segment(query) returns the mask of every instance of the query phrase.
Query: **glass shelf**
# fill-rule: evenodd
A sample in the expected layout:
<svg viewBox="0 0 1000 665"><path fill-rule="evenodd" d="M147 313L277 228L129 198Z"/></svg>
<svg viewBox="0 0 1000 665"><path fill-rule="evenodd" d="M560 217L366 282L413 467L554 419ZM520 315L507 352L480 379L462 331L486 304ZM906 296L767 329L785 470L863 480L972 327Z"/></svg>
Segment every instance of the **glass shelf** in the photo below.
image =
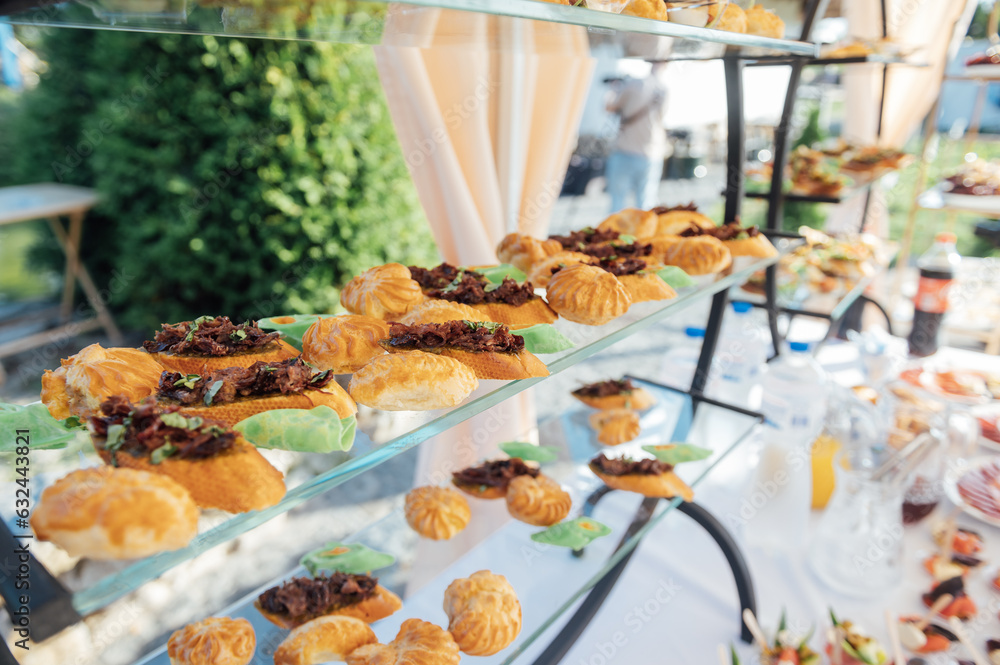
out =
<svg viewBox="0 0 1000 665"><path fill-rule="evenodd" d="M236 515L213 511L203 513L199 534L187 547L131 562L108 563L107 572L101 579L82 588L71 588L75 609L84 616L98 610L179 564L231 539L379 465L383 462L545 380L535 378L516 381L480 381L480 387L462 404L455 408L428 412L395 412L376 419L374 410L362 407L358 420L358 432L352 451L327 455L294 453L282 451L262 451L278 468L295 470L286 475L287 493L280 503L264 510ZM774 263L797 246L801 240L777 239L779 256L761 260L714 281L681 290L674 300L635 304L625 315L606 325L597 327L584 326L561 319L554 326L575 344L575 348L560 353L540 356L552 375L559 373L630 335L648 328L703 298L744 282L753 272ZM82 460L89 464L100 463L93 450L66 449L62 451L38 451L38 466L55 470L43 482L52 482L60 475L79 467ZM393 427L385 427L388 418L393 420Z"/></svg>
<svg viewBox="0 0 1000 665"><path fill-rule="evenodd" d="M579 558L567 549L536 544L529 536L540 529L510 519L461 555L455 555L448 542L421 541L406 523L402 510L397 510L348 539L396 556L395 565L374 573L383 585L402 596L403 609L372 626L382 643L392 640L403 620L416 617L445 627L448 623L441 606L444 589L454 579L484 569L504 575L518 593L524 619L520 635L510 647L493 656L475 660L484 665L529 662L545 645L541 638L593 586L673 510L680 500L661 501L651 521L614 552L643 497L616 491L598 504L592 517L612 528L612 534L594 541ZM734 448L750 436L759 419L705 403L694 410L688 395L636 380L654 395L658 403L641 417L642 433L638 439L614 448L614 453L638 454L642 445L683 440L715 451L707 460L680 465L676 472L696 489ZM586 421L592 410L581 405L540 425L539 443L560 448L559 460L542 468L544 472L560 481L573 497L572 517L578 515L586 498L603 484L586 467L587 460L608 449L597 442ZM241 599L217 615L247 618L255 628L258 648L251 665L273 664L273 651L287 633L264 619L252 605L259 593L289 578L307 574L301 567ZM502 501L470 500L473 518L467 530L474 529L478 521L505 515ZM163 647L140 661L137 665L169 665L167 652Z"/></svg>
<svg viewBox="0 0 1000 665"><path fill-rule="evenodd" d="M926 191L918 199L918 205L922 208L929 210L936 210L979 215L985 217L1000 218L1000 196L981 196L946 194L940 184Z"/></svg>
<svg viewBox="0 0 1000 665"><path fill-rule="evenodd" d="M834 322L839 321L860 296L884 273L885 267L880 267L871 274L855 281L838 278L836 286L828 293L816 293L804 286L797 289L794 294L778 293L778 305L781 311L787 314L811 316L830 320ZM730 300L748 302L761 308L766 305L765 295L746 291L736 286L730 293ZM886 265L890 264L898 249L894 244L888 248ZM781 270L779 266L779 283Z"/></svg>
<svg viewBox="0 0 1000 665"><path fill-rule="evenodd" d="M781 54L816 56L816 44L720 31L533 0L411 0L405 3L343 0L320 0L310 3L270 0L85 0L56 4L30 0L14 3L9 16L0 16L0 21L30 25L318 41L422 47L429 45L553 54L575 48L571 32L558 24L581 26L580 36L587 36L592 43L615 43L625 56L662 59L715 59L731 49L747 57Z"/></svg>

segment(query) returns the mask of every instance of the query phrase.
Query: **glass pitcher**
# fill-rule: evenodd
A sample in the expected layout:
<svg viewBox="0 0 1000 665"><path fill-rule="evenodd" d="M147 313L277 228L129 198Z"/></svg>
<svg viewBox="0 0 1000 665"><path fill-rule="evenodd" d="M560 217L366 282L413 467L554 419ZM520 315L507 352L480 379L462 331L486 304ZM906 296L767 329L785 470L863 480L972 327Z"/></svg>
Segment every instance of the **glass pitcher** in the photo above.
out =
<svg viewBox="0 0 1000 665"><path fill-rule="evenodd" d="M872 408L843 396L831 404L831 415L828 419L827 430L835 433L842 445L834 458L835 490L811 538L809 562L814 572L827 586L846 595L858 597L876 596L897 585L902 578L902 506L907 480L897 474L876 478L873 473L891 452L885 448L885 432Z"/></svg>

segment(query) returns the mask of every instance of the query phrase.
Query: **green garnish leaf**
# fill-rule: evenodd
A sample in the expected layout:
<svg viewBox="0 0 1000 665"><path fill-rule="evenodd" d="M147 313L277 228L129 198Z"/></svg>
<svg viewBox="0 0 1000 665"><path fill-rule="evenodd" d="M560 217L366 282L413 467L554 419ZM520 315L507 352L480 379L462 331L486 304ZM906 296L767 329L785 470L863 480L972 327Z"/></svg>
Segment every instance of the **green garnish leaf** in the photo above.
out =
<svg viewBox="0 0 1000 665"><path fill-rule="evenodd" d="M116 424L108 426L106 439L104 447L108 452L116 452L124 443L124 436L125 426L122 424Z"/></svg>
<svg viewBox="0 0 1000 665"><path fill-rule="evenodd" d="M302 351L302 338L310 327L322 317L314 313L308 315L282 315L260 320L257 326L263 330L275 330L281 333L283 339L299 350Z"/></svg>
<svg viewBox="0 0 1000 665"><path fill-rule="evenodd" d="M177 428L191 430L196 430L202 426L204 422L203 418L195 416L189 417L183 415L178 412L161 414L160 419L164 425Z"/></svg>
<svg viewBox="0 0 1000 665"><path fill-rule="evenodd" d="M551 462L558 458L558 449L554 447L537 445L527 442L511 441L499 444L499 449L512 458L519 458L526 461L533 461L541 463Z"/></svg>
<svg viewBox="0 0 1000 665"><path fill-rule="evenodd" d="M177 453L179 449L174 444L166 443L165 444L153 450L150 456L150 460L152 464L157 465L167 458L172 456Z"/></svg>
<svg viewBox="0 0 1000 665"><path fill-rule="evenodd" d="M712 455L714 451L689 444L680 443L682 444L671 444L649 445L642 446L643 450L651 454L660 461L668 464L675 465L685 462L696 461L708 458Z"/></svg>
<svg viewBox="0 0 1000 665"><path fill-rule="evenodd" d="M185 337L185 341L189 341L193 340L194 334L199 328L201 324L207 321L215 320L215 317L209 316L200 316L193 321L189 330Z"/></svg>
<svg viewBox="0 0 1000 665"><path fill-rule="evenodd" d="M656 272L659 277L674 289L679 289L695 285L694 280L684 271L680 268L675 266L667 266Z"/></svg>
<svg viewBox="0 0 1000 665"><path fill-rule="evenodd" d="M393 565L396 559L390 554L379 552L359 543L348 544L339 542L326 543L322 548L311 551L303 556L300 562L315 578L321 571L340 572L351 574L364 574Z"/></svg>
<svg viewBox="0 0 1000 665"><path fill-rule="evenodd" d="M309 379L309 384L314 384L324 380L331 374L331 370L326 370L319 372Z"/></svg>
<svg viewBox="0 0 1000 665"><path fill-rule="evenodd" d="M476 268L475 272L483 276L495 288L503 283L504 279L508 277L520 283L526 280L526 274L517 268L509 264L500 264L500 265ZM488 291L493 289L487 288Z"/></svg>
<svg viewBox="0 0 1000 665"><path fill-rule="evenodd" d="M586 546L595 539L610 534L612 530L607 526L588 517L581 517L563 522L552 526L545 530L531 535L531 539L536 542L579 550Z"/></svg>
<svg viewBox="0 0 1000 665"><path fill-rule="evenodd" d="M201 379L200 375L194 374L187 374L173 383L174 387L182 386L188 389L192 390L195 388L195 384Z"/></svg>
<svg viewBox="0 0 1000 665"><path fill-rule="evenodd" d="M783 607L780 617L778 628L778 632L780 632L787 629L787 622L786 611Z"/></svg>
<svg viewBox="0 0 1000 665"><path fill-rule="evenodd" d="M501 284L493 283L487 283L484 287L484 292L488 292L487 293L495 291L501 287Z"/></svg>
<svg viewBox="0 0 1000 665"><path fill-rule="evenodd" d="M626 234L622 234L617 238L618 244L629 245L635 243L636 237L632 235Z"/></svg>
<svg viewBox="0 0 1000 665"><path fill-rule="evenodd" d="M76 416L70 416L61 421L66 430L77 429L86 429L86 425ZM32 441L32 445L37 447L36 443ZM31 406L37 406L36 404Z"/></svg>
<svg viewBox="0 0 1000 665"><path fill-rule="evenodd" d="M205 406L210 406L212 403L215 397L223 386L223 380L219 379L211 384L205 394L204 401Z"/></svg>
<svg viewBox="0 0 1000 665"><path fill-rule="evenodd" d="M247 335L242 329L238 329L230 333L230 338L236 341L240 341L246 339Z"/></svg>
<svg viewBox="0 0 1000 665"><path fill-rule="evenodd" d="M483 328L487 330L491 334L495 333L505 325L505 324L497 322L482 322L463 320L463 323L473 332Z"/></svg>
<svg viewBox="0 0 1000 665"><path fill-rule="evenodd" d="M510 332L524 338L526 350L534 354L551 354L574 348L574 344L554 327L550 324L538 324Z"/></svg>
<svg viewBox="0 0 1000 665"><path fill-rule="evenodd" d="M244 437L258 447L303 452L324 453L349 450L353 444L356 422L354 415L342 419L328 406L322 405L309 409L283 409L271 410L256 414L237 423L233 428L242 433Z"/></svg>
<svg viewBox="0 0 1000 665"><path fill-rule="evenodd" d="M730 644L730 649L731 665L740 665L740 661L734 645Z"/></svg>

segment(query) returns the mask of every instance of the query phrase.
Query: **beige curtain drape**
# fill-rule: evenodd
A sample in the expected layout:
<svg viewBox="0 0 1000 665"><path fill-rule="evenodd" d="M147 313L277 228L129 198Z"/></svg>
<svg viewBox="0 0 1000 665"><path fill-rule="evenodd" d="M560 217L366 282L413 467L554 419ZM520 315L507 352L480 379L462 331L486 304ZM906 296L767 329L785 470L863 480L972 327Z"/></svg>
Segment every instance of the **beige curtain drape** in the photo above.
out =
<svg viewBox="0 0 1000 665"><path fill-rule="evenodd" d="M886 26L889 37L899 46L918 49L911 58L914 62L927 63L926 67L891 66L888 70L880 145L899 148L907 142L931 108L939 92L943 71L965 34L978 0L886 0ZM849 139L864 143L874 143L878 134L878 105L882 82L882 67L878 65L845 67L844 79L848 108L845 124L845 134ZM879 3L872 0L846 0L845 7L851 34L862 38L879 39L881 35L881 15Z"/></svg>
<svg viewBox="0 0 1000 665"><path fill-rule="evenodd" d="M877 143L887 147L902 148L917 129L939 94L943 71L966 31L977 0L886 0L886 29L891 40L902 47L915 50L911 58L914 62L925 63L927 67L889 66L886 76L881 136L879 132L879 109L883 80L883 67L877 64L853 65L844 68L845 108L844 136L848 141L862 145ZM850 35L876 41L882 37L882 19L880 3L873 0L844 0L844 14L848 19ZM832 211L826 229L832 232L856 232L865 207L865 197L854 197ZM865 229L880 236L888 236L888 209L890 202L886 191L875 186L865 222Z"/></svg>
<svg viewBox="0 0 1000 665"><path fill-rule="evenodd" d="M496 264L495 246L510 231L544 237L571 153L595 63L590 56L586 30L577 27L444 9L391 5L382 41L393 46L375 46L376 63L403 153L443 259L458 265ZM500 455L496 445L507 440L538 440L533 395L529 390L421 445L414 484L448 484L451 472ZM436 543L422 541L407 591L412 592L439 573L442 565L478 542L507 518L504 502L472 501L473 518L466 530L451 541Z"/></svg>

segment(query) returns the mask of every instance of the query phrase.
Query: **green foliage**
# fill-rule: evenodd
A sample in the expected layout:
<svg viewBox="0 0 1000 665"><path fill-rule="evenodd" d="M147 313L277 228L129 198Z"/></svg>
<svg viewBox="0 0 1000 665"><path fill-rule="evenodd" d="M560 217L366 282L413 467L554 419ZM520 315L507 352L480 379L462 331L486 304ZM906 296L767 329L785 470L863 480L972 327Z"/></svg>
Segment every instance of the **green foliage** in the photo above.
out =
<svg viewBox="0 0 1000 665"><path fill-rule="evenodd" d="M783 211L782 227L784 231L797 232L802 225L818 229L823 229L826 223L826 214L822 204L799 202L786 202ZM818 104L814 104L809 108L806 123L799 137L792 146L792 150L802 145L812 146L823 141L827 136L820 124L820 108Z"/></svg>
<svg viewBox="0 0 1000 665"><path fill-rule="evenodd" d="M369 49L352 46L63 29L52 33L42 43L49 70L36 90L25 96L22 112L15 123L16 162L13 171L21 181L56 180L95 187L103 197L100 206L87 217L84 255L99 288L105 289L124 326L146 327L208 313L255 319L279 313L327 312L337 306L339 284L374 264L391 260L426 263L436 260L436 251L397 144ZM49 245L38 252L39 261L59 261Z"/></svg>

